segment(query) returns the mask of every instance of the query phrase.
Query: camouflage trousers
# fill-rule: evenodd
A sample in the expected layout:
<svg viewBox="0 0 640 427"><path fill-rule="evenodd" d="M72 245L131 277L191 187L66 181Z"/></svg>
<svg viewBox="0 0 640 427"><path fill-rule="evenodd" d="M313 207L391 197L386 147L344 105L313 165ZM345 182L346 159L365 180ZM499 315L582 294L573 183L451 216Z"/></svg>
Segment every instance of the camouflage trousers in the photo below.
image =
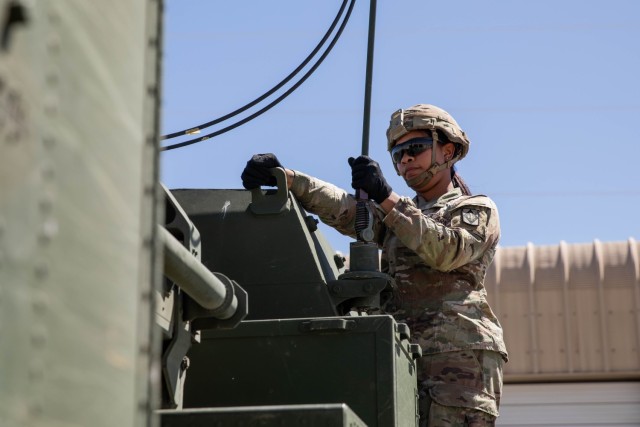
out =
<svg viewBox="0 0 640 427"><path fill-rule="evenodd" d="M424 355L419 361L418 375L420 398L419 406L420 412L420 427L461 427L465 426L474 427L494 426L498 412L502 387L502 369L504 362L501 355L495 351L473 350Z"/></svg>

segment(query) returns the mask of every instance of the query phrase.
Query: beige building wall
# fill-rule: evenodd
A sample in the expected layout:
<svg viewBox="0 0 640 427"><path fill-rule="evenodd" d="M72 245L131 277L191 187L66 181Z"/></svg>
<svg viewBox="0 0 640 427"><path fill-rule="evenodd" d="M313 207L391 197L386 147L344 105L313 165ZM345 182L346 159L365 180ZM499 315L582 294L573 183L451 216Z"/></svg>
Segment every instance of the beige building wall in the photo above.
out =
<svg viewBox="0 0 640 427"><path fill-rule="evenodd" d="M495 259L487 274L486 285L489 302L503 325L510 359L505 369L505 382L568 381L640 379L640 244L633 239L623 242L600 242L546 246L503 247L498 249Z"/></svg>

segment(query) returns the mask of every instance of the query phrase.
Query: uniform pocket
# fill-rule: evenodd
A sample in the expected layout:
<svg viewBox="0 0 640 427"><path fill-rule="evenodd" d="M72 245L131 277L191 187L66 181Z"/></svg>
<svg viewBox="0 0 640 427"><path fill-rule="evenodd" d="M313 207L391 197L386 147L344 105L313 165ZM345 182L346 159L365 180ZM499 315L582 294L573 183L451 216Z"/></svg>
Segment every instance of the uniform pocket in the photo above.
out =
<svg viewBox="0 0 640 427"><path fill-rule="evenodd" d="M420 376L423 380L420 386L427 389L432 399L438 403L445 406L463 407L483 411L497 417L502 374L501 366L494 365L499 360L490 356L494 353L499 358L499 353L474 350L441 353L425 356L421 359L421 364L425 372Z"/></svg>

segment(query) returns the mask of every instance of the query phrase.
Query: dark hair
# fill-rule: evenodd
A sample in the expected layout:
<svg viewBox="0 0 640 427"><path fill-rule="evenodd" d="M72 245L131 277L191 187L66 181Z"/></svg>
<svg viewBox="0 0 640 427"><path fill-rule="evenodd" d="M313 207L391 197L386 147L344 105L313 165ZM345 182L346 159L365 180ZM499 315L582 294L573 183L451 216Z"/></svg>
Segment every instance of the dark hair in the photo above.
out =
<svg viewBox="0 0 640 427"><path fill-rule="evenodd" d="M463 194L466 195L472 195L471 191L462 177L458 174L454 165L451 169L451 180L454 186L460 188Z"/></svg>

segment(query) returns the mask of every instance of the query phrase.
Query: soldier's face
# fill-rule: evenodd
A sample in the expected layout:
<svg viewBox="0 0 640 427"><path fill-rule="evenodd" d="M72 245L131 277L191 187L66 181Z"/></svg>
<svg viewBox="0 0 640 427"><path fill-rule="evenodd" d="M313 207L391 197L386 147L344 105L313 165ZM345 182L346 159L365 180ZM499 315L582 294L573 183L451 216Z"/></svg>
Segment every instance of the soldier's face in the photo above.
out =
<svg viewBox="0 0 640 427"><path fill-rule="evenodd" d="M432 161L432 150L436 150L436 162L441 164L452 157L455 152L455 147L453 143L439 144L433 147L415 155L411 156L405 151L403 156L397 164L398 171L405 181L412 179L427 171L431 167ZM428 192L446 185L450 180L450 169L443 169L437 173L430 179L422 183L420 188L411 187L419 193ZM401 144L415 138L431 137L430 132L418 130L409 132L398 140L395 145Z"/></svg>
<svg viewBox="0 0 640 427"><path fill-rule="evenodd" d="M411 156L405 151L397 166L398 170L401 176L405 179L409 179L427 170L431 166L432 149L428 149L414 156ZM431 134L425 131L419 130L409 132L398 140L395 145L401 144L415 138L431 137ZM436 147L436 157L438 160L438 155L442 156L442 153L438 154L438 147Z"/></svg>

